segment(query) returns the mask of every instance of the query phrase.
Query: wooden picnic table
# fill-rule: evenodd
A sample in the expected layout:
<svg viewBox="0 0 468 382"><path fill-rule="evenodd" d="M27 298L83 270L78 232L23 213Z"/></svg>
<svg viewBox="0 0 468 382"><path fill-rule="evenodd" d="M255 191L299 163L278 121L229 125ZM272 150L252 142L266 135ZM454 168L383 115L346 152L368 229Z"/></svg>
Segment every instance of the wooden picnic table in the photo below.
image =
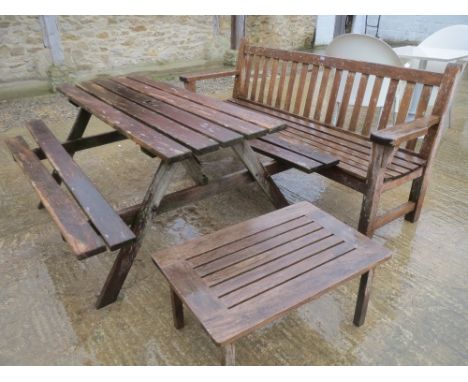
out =
<svg viewBox="0 0 468 382"><path fill-rule="evenodd" d="M286 128L283 120L202 95L139 75L102 78L74 85L63 85L57 89L80 109L66 142L60 143L42 121L30 121L28 127L39 147L31 151L22 137L10 139L7 143L14 157L30 178L43 203L78 257L82 258L108 250L120 249L97 302L98 309L116 301L123 284L143 241L147 224L151 216L172 206L177 206L228 189L233 186L255 180L277 209L289 205L269 175L284 169L284 164L273 162L264 166L250 147L248 140L261 137ZM129 139L139 145L144 153L160 159L157 169L142 202L134 206L118 211L113 211L72 158L75 152L122 140ZM217 150L222 147L231 147L247 169L209 181L203 170L197 156ZM182 163L196 182L195 186L166 195L166 190L176 169ZM112 127L115 131L86 137L82 137L92 115ZM337 164L337 160L317 152L316 162L309 154L311 168L319 169ZM53 180L40 162L47 158L54 168ZM70 202L57 184L63 182L75 199ZM72 205L76 201L83 211Z"/></svg>

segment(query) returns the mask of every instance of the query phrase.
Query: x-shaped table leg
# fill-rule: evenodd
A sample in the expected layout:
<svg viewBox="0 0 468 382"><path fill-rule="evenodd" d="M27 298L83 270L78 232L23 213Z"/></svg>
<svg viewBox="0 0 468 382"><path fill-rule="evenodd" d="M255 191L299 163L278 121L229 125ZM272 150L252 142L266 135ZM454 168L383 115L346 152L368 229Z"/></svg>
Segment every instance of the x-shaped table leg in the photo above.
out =
<svg viewBox="0 0 468 382"><path fill-rule="evenodd" d="M256 181L277 209L290 205L286 199L272 179L258 158L258 157L247 142L244 141L233 146L233 149L239 157Z"/></svg>
<svg viewBox="0 0 468 382"><path fill-rule="evenodd" d="M131 224L131 228L135 234L136 238L131 244L125 247L120 250L105 283L96 304L98 309L114 302L117 298L129 271L138 252L141 247L146 231L147 225L157 210L171 180L171 178L178 166L179 162L171 163L161 162L145 195L142 206Z"/></svg>
<svg viewBox="0 0 468 382"><path fill-rule="evenodd" d="M170 182L172 176L180 162L173 163L161 162L143 201L142 205L131 226L136 238L134 242L128 246L120 250L109 274L96 304L96 308L101 308L114 302L117 298L129 271L138 252L141 247L145 234L148 223L158 208ZM289 204L268 173L259 160L257 156L246 142L242 142L233 146L234 150L256 181L272 202L276 208L281 208ZM192 174L202 174L198 163L192 161L188 164Z"/></svg>

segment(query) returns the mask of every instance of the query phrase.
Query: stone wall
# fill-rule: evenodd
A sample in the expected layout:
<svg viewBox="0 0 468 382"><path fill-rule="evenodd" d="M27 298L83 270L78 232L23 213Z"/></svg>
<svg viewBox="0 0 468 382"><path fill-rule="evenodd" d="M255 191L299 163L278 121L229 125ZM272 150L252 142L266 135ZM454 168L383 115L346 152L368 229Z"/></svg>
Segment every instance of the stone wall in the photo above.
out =
<svg viewBox="0 0 468 382"><path fill-rule="evenodd" d="M66 65L78 72L89 71L104 71L115 68L149 64L164 64L170 62L190 62L198 60L221 60L223 54L228 45L228 39L214 33L212 16L110 16L106 17L98 16L60 16L59 21L60 29Z"/></svg>
<svg viewBox="0 0 468 382"><path fill-rule="evenodd" d="M230 16L59 16L57 20L60 37L60 43L65 59L64 65L59 70L52 66L52 60L49 48L44 47L42 31L39 16L0 16L0 85L20 80L34 80L55 81L57 73L63 72L73 78L80 79L94 76L103 73L112 73L140 70L150 70L166 64L177 64L186 66L222 62L225 53L230 48ZM246 27L246 34L251 43L290 49L309 46L313 38L316 16L247 16Z"/></svg>
<svg viewBox="0 0 468 382"><path fill-rule="evenodd" d="M52 63L51 56L49 50L44 47L40 22L38 16L0 16L0 82L5 82L19 80L45 78L49 67Z"/></svg>
<svg viewBox="0 0 468 382"><path fill-rule="evenodd" d="M248 16L246 22L246 34L250 43L285 49L298 49L311 46L315 32L316 16Z"/></svg>

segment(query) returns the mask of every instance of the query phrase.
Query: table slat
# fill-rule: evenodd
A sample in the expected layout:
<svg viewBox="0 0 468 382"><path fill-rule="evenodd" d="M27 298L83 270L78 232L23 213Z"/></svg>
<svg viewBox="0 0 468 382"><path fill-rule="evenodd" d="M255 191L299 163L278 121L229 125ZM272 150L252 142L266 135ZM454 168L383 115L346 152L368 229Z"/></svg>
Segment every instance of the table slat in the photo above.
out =
<svg viewBox="0 0 468 382"><path fill-rule="evenodd" d="M203 134L219 142L223 147L243 140L243 136L212 122L160 101L117 83L107 79L100 79L93 82L115 93L151 110L185 126L193 130Z"/></svg>
<svg viewBox="0 0 468 382"><path fill-rule="evenodd" d="M84 109L111 126L145 149L164 160L171 161L180 160L186 158L191 155L191 151L187 148L138 121L132 118L102 101L71 85L66 84L59 87L58 90L71 100L70 101Z"/></svg>
<svg viewBox="0 0 468 382"><path fill-rule="evenodd" d="M263 114L254 112L248 112L246 113L244 109L232 104L204 95L197 93L166 83L152 80L142 76L129 76L128 78L134 79L138 81L154 87L161 90L208 107L240 119L253 123L270 130L271 129L275 130L279 126L283 124L283 122L279 120Z"/></svg>
<svg viewBox="0 0 468 382"><path fill-rule="evenodd" d="M106 89L95 83L89 82L85 82L78 85L80 88L111 106L142 122L161 133L188 147L196 153L201 154L218 148L219 144L214 140L188 128L152 111Z"/></svg>
<svg viewBox="0 0 468 382"><path fill-rule="evenodd" d="M114 80L123 85L171 105L218 124L226 128L241 134L248 138L261 136L269 132L267 130L254 124L244 121L243 121L231 116L173 95L132 79L119 77L114 79Z"/></svg>

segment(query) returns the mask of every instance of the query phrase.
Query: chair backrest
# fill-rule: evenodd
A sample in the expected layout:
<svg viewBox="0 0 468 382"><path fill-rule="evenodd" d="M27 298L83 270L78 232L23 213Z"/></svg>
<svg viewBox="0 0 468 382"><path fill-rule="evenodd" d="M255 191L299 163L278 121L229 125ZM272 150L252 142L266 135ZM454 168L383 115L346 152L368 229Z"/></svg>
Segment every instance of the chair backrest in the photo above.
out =
<svg viewBox="0 0 468 382"><path fill-rule="evenodd" d="M371 36L359 34L344 34L335 38L327 47L325 53L328 56L346 59L383 64L401 67L402 63L399 57L391 47L385 42L377 38ZM384 80L379 98L377 102L377 107L383 107L385 100L385 94L389 84L388 79ZM370 104L371 91L373 86L372 78L368 83L362 105L366 107ZM337 101L341 103L345 85L343 80L338 93ZM354 87L349 102L353 105L357 95L357 87ZM355 77L355 82L360 82L360 75Z"/></svg>
<svg viewBox="0 0 468 382"><path fill-rule="evenodd" d="M434 33L422 41L418 46L425 47L468 50L468 25L454 25L442 29Z"/></svg>
<svg viewBox="0 0 468 382"><path fill-rule="evenodd" d="M335 38L327 47L325 53L325 55L339 58L390 65L397 66L402 66L400 58L391 47L385 42L377 38L371 36L359 34L344 34Z"/></svg>
<svg viewBox="0 0 468 382"><path fill-rule="evenodd" d="M453 49L468 50L468 25L454 25L442 29L434 33L422 41L418 46L423 47ZM442 73L445 69L447 63L438 61L429 61L426 66L426 70ZM417 66L419 61L415 60L410 63L413 68L416 64Z"/></svg>
<svg viewBox="0 0 468 382"><path fill-rule="evenodd" d="M456 64L448 66L445 74L436 73L408 68L348 60L302 52L281 50L251 46L244 42L240 46L237 64L238 74L235 81L233 97L285 112L293 116L304 118L327 125L367 136L375 129L381 129L389 126L389 117L393 108L397 89L400 85L404 89L397 109L396 124L407 121L410 104L413 97L416 84L422 84L422 92L417 104L415 117L421 117L427 114L444 115L451 94L454 77L460 69ZM381 113L376 113L377 100L385 78L390 82L385 94L385 101ZM369 107L363 109L362 104L367 83L374 79ZM342 104L337 106L336 101L341 80L345 78L345 86ZM432 108L428 106L429 96L434 88L438 93L438 100ZM349 99L354 85L358 87L355 105L350 106ZM354 80L359 73L360 77L359 84L355 84ZM337 119L333 118L337 112Z"/></svg>

